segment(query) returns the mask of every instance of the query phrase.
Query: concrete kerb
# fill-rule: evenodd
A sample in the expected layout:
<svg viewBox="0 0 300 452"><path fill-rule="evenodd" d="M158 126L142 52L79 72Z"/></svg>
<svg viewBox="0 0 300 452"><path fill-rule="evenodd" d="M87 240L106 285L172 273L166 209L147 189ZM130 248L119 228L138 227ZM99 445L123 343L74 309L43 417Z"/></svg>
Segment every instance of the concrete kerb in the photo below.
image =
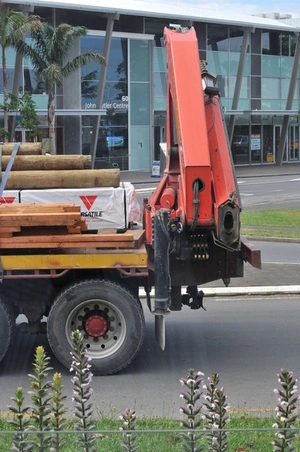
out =
<svg viewBox="0 0 300 452"><path fill-rule="evenodd" d="M280 286L261 286L239 287L208 288L206 287L202 289L200 285L198 290L202 290L204 294L204 297L214 297L247 296L253 296L251 295L260 296L266 295L295 294L300 294L300 285L284 285ZM145 292L141 289L138 296L142 299L146 298ZM154 290L152 290L150 294L151 297L154 297ZM183 287L182 293L185 293L185 289Z"/></svg>

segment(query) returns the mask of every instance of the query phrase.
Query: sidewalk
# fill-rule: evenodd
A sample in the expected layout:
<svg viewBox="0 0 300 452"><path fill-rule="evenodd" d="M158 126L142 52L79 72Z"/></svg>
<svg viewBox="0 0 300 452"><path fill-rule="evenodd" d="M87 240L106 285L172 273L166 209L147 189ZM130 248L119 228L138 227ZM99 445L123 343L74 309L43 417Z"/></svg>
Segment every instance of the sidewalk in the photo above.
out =
<svg viewBox="0 0 300 452"><path fill-rule="evenodd" d="M287 265L273 264L263 264L261 270L251 267L251 265L246 263L245 270L243 278L236 278L231 280L229 287L225 287L222 281L217 281L198 287L204 292L205 296L228 296L253 295L300 294L300 264L291 264ZM300 176L300 162L298 163L284 164L280 167L273 164L254 166L240 166L235 168L237 178L251 177L282 176ZM147 184L151 183L156 184L160 181L160 177L152 177L151 172L147 171L123 171L121 174L121 181L130 181L134 185ZM255 247L255 238L251 238L250 240Z"/></svg>

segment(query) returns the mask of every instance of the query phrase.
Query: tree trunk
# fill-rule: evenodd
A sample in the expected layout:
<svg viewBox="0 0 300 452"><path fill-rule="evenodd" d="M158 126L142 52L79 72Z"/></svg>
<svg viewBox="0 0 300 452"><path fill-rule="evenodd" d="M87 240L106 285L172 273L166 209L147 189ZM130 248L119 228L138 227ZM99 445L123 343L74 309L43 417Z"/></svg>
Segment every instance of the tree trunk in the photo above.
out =
<svg viewBox="0 0 300 452"><path fill-rule="evenodd" d="M33 171L14 171L10 172L5 189L9 190L16 189L35 189L58 188L85 188L108 187L118 188L120 184L120 169L95 169L93 170L71 170Z"/></svg>
<svg viewBox="0 0 300 452"><path fill-rule="evenodd" d="M36 142L38 143L21 143L19 147L17 155L41 155L42 153L43 146L41 142ZM2 146L2 155L11 155L11 154L16 143L8 142L10 143L4 143Z"/></svg>
<svg viewBox="0 0 300 452"><path fill-rule="evenodd" d="M55 86L53 81L48 81L48 116L49 138L49 150L51 154L56 154L56 143L55 136L56 138L55 129L55 105L54 90Z"/></svg>
<svg viewBox="0 0 300 452"><path fill-rule="evenodd" d="M8 132L8 113L7 109L8 105L7 92L7 73L6 62L5 49L6 48L2 47L2 64L3 84L3 104L4 124L4 131ZM7 136L5 135L3 141L7 142Z"/></svg>

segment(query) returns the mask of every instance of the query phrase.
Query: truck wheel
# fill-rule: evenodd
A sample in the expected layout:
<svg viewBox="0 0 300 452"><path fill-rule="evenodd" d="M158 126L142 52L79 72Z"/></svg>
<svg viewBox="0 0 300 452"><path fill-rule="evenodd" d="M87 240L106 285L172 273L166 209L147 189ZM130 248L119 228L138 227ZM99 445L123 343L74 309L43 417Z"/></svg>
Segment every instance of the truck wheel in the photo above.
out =
<svg viewBox="0 0 300 452"><path fill-rule="evenodd" d="M15 317L13 313L13 309L10 309L10 306L4 301L0 298L0 361L3 359L8 349L14 334L15 330Z"/></svg>
<svg viewBox="0 0 300 452"><path fill-rule="evenodd" d="M86 355L91 358L92 371L96 375L106 375L116 373L129 364L137 354L143 342L145 325L143 312L141 304L128 290L117 284L106 280L86 280L70 286L57 296L51 308L48 319L48 337L49 343L54 353L61 363L67 367L71 366L72 332L78 330L82 333L86 350Z"/></svg>

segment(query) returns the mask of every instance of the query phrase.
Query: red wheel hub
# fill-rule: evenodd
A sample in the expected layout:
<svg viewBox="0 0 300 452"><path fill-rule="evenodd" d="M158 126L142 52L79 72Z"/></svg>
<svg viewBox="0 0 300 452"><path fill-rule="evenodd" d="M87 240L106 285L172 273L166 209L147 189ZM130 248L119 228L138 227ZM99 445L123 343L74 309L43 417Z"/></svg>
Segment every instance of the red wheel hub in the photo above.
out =
<svg viewBox="0 0 300 452"><path fill-rule="evenodd" d="M106 319L102 316L98 314L92 314L86 319L85 324L85 329L88 334L93 337L99 337L101 336L107 331L108 327L108 323Z"/></svg>

